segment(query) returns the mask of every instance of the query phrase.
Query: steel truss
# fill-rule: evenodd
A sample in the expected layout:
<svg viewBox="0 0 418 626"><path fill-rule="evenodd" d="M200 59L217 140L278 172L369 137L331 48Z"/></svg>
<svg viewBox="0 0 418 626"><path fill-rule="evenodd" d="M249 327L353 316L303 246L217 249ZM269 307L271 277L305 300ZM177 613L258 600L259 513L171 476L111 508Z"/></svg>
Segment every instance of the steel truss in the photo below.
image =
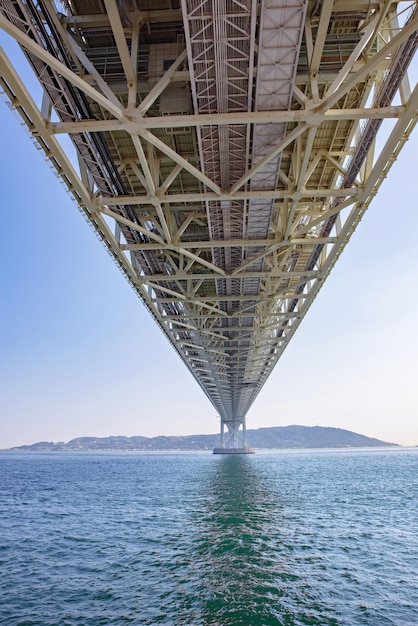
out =
<svg viewBox="0 0 418 626"><path fill-rule="evenodd" d="M399 22L401 7L397 1L291 0L184 0L154 4L145 0L70 0L0 0L0 27L20 44L43 88L44 99L38 107L4 50L0 50L0 79L2 90L67 186L93 228L221 416L221 432L226 426L231 447L245 448L245 416L300 323L417 122L418 88L409 85L408 68L417 48L418 14L414 2L401 29ZM393 119L393 128L378 155L376 138L383 120ZM68 135L77 149L78 163L71 162L60 136Z"/></svg>

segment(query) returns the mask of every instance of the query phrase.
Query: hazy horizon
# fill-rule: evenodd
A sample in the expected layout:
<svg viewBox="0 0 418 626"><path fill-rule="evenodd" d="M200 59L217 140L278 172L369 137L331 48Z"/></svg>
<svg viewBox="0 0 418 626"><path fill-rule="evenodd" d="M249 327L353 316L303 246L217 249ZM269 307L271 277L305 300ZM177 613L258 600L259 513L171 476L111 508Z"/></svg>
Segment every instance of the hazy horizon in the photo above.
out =
<svg viewBox="0 0 418 626"><path fill-rule="evenodd" d="M208 433L192 433L180 435L176 435L168 433L162 433L150 437L139 433L134 435L112 434L99 437L93 434L74 437L66 441L53 441L49 439L11 446L8 448L0 448L0 451L6 451L18 447L35 445L43 443L54 444L52 445L62 444L66 445L72 441L83 439L96 439L125 438L142 437L147 439L151 439L163 437L171 438L173 437L218 436L218 432L212 432ZM416 446L404 446L395 442L382 440L377 437L363 435L362 433L357 432L342 428L331 426L312 425L308 426L297 424L287 424L289 425L273 426L260 426L256 428L247 429L247 432L256 431L263 429L271 429L282 428L284 429L296 427L307 428L312 428L333 429L348 432L348 433L358 435L377 440L383 444L394 445L404 447L418 447Z"/></svg>

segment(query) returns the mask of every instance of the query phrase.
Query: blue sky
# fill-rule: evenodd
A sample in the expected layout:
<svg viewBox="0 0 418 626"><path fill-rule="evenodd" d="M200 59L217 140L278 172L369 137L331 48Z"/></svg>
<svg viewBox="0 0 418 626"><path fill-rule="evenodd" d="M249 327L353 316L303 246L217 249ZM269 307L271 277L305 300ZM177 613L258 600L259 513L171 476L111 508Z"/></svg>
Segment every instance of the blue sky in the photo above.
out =
<svg viewBox="0 0 418 626"><path fill-rule="evenodd" d="M78 436L185 434L218 432L216 412L92 232L14 114L0 100L1 147L0 151L2 226L0 234L1 320L0 344L0 449L42 440L65 441ZM418 254L417 250L418 210L415 183L417 172L418 135L415 131L309 312L248 415L248 428L294 424L334 426L406 445L418 445L418 292Z"/></svg>

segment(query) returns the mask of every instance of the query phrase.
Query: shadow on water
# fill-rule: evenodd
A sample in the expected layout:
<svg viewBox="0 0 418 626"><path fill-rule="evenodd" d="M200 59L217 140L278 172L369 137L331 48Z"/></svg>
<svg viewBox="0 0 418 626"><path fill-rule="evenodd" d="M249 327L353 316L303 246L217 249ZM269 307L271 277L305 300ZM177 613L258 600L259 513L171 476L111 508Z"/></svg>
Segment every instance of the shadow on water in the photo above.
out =
<svg viewBox="0 0 418 626"><path fill-rule="evenodd" d="M302 563L297 566L291 539L286 536L290 521L286 519L286 506L282 500L275 481L271 479L266 469L254 457L238 456L217 458L215 467L207 474L202 486L200 505L196 511L195 528L196 535L192 543L194 554L190 556L194 566L194 600L195 616L200 624L228 626L247 625L284 626L309 625L334 626L339 623L323 603L318 602Z"/></svg>

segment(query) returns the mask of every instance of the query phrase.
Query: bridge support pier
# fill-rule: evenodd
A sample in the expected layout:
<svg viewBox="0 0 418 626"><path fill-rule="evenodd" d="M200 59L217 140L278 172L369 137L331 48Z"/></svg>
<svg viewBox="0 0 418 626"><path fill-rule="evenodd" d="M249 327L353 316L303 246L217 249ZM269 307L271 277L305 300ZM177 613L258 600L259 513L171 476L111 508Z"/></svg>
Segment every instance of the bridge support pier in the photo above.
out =
<svg viewBox="0 0 418 626"><path fill-rule="evenodd" d="M220 447L213 450L213 454L250 454L254 453L254 449L248 448L247 443L246 424L245 417L232 419L230 418L221 418L220 441ZM225 433L225 425L227 429Z"/></svg>

